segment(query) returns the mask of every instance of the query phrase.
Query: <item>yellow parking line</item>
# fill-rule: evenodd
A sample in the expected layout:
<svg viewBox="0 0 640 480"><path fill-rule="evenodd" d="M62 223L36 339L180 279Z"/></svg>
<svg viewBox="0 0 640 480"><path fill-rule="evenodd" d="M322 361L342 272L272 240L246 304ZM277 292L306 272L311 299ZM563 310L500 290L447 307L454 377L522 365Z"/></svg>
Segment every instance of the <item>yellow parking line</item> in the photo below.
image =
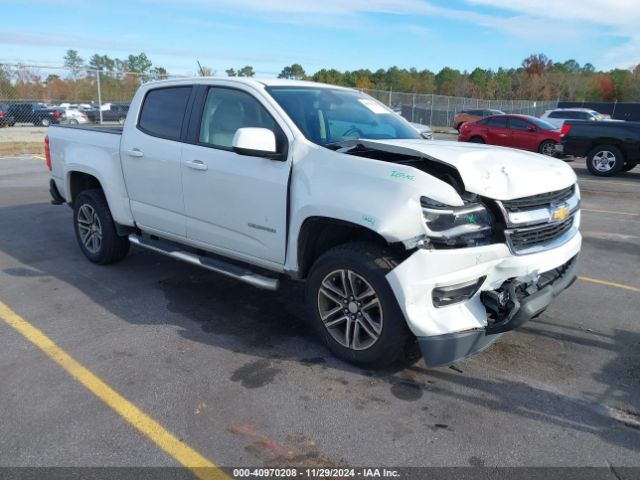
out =
<svg viewBox="0 0 640 480"><path fill-rule="evenodd" d="M589 282L602 285L623 289L640 293L640 288L628 285L592 278L591 277L579 276L578 279Z"/></svg>
<svg viewBox="0 0 640 480"><path fill-rule="evenodd" d="M580 210L584 212L603 213L620 215L635 216L640 216L640 213L627 212L613 211L607 210L591 209L583 208Z"/></svg>
<svg viewBox="0 0 640 480"><path fill-rule="evenodd" d="M32 157L39 159L44 161L45 160L47 159L43 156L37 155L32 155Z"/></svg>
<svg viewBox="0 0 640 480"><path fill-rule="evenodd" d="M43 352L86 388L133 426L182 465L192 471L195 476L201 480L222 479L230 478L213 463L199 453L177 438L156 421L147 415L140 409L109 386L93 373L68 354L40 330L22 318L0 300L0 318Z"/></svg>

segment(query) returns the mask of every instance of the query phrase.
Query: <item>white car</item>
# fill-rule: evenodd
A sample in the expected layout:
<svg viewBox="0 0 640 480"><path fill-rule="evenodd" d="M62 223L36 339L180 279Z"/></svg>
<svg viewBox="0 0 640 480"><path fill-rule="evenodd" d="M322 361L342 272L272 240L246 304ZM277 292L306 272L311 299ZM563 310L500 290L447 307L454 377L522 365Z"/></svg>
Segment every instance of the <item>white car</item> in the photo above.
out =
<svg viewBox="0 0 640 480"><path fill-rule="evenodd" d="M62 123L64 123L72 125L76 125L89 123L89 120L86 114L81 111L77 109L71 108L66 108L64 111L64 119Z"/></svg>
<svg viewBox="0 0 640 480"><path fill-rule="evenodd" d="M587 108L556 108L558 109L548 110L543 113L540 118L557 127L557 128L561 128L566 120L579 120L596 121L607 120L604 116L598 112Z"/></svg>
<svg viewBox="0 0 640 480"><path fill-rule="evenodd" d="M71 204L78 246L90 261L104 265L124 258L132 244L265 289L277 290L281 277L306 281L307 315L326 346L341 359L368 367L383 367L413 356L418 346L428 366L449 365L486 348L502 335L542 313L558 295L575 280L580 247L580 194L574 171L564 162L535 153L470 143L424 141L413 126L380 102L357 90L315 83L280 79L196 78L144 83L130 105L123 129L50 127L44 148L51 173L50 190L55 203Z"/></svg>

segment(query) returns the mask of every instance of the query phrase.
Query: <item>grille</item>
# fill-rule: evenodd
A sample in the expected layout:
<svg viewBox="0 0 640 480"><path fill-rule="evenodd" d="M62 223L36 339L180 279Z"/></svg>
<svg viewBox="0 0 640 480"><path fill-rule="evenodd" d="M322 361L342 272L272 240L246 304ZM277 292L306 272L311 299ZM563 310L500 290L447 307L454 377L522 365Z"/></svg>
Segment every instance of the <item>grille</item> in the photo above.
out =
<svg viewBox="0 0 640 480"><path fill-rule="evenodd" d="M516 230L509 234L509 240L514 251L519 251L533 247L543 245L560 237L572 228L573 222L573 216L561 222L552 224L546 224L542 226L520 230Z"/></svg>
<svg viewBox="0 0 640 480"><path fill-rule="evenodd" d="M505 209L509 211L514 211L526 209L541 208L545 208L553 204L560 204L566 201L573 195L576 186L572 186L561 190L512 200L502 201L502 204Z"/></svg>

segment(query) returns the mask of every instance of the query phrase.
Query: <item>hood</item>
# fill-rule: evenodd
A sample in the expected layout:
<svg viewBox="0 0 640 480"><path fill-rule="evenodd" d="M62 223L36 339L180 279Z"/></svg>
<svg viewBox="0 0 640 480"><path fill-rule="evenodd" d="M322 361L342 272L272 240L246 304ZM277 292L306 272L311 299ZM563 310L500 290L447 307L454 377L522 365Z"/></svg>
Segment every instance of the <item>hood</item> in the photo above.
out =
<svg viewBox="0 0 640 480"><path fill-rule="evenodd" d="M509 148L478 144L446 141L428 142L421 140L358 140L357 142L368 148L400 154L425 157L425 161L435 161L447 164L457 169L463 181L467 191L483 196L499 200L509 200L563 189L576 183L577 178L572 168L562 161L538 154Z"/></svg>

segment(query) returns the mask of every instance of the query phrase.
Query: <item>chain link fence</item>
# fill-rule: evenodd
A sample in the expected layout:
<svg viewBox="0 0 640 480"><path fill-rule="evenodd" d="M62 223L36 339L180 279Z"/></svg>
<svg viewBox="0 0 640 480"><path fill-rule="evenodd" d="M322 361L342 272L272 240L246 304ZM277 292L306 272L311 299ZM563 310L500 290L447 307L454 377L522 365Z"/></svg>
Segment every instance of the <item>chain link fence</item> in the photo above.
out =
<svg viewBox="0 0 640 480"><path fill-rule="evenodd" d="M498 100L485 100L462 97L455 97L430 94L418 94L378 90L364 89L363 92L386 104L412 122L438 127L452 127L455 116L463 110L480 110L484 109L499 110L505 113L523 114L539 117L547 110L557 108L558 101Z"/></svg>
<svg viewBox="0 0 640 480"><path fill-rule="evenodd" d="M45 126L54 123L69 123L74 124L116 122L123 122L134 94L142 83L151 80L179 77L166 75L158 76L151 73L140 73L116 71L100 71L88 69L71 69L28 65L0 64L0 126L40 125ZM429 94L418 94L366 89L363 91L393 108L410 121L437 127L450 127L456 115L462 110L477 109L494 109L509 113L515 113L539 116L546 110L556 108L557 101L485 100Z"/></svg>
<svg viewBox="0 0 640 480"><path fill-rule="evenodd" d="M88 123L123 122L130 102L139 86L146 81L171 77L120 71L100 71L89 69L71 69L42 66L0 64L0 126L20 126L33 125L46 126L60 123L81 124Z"/></svg>

